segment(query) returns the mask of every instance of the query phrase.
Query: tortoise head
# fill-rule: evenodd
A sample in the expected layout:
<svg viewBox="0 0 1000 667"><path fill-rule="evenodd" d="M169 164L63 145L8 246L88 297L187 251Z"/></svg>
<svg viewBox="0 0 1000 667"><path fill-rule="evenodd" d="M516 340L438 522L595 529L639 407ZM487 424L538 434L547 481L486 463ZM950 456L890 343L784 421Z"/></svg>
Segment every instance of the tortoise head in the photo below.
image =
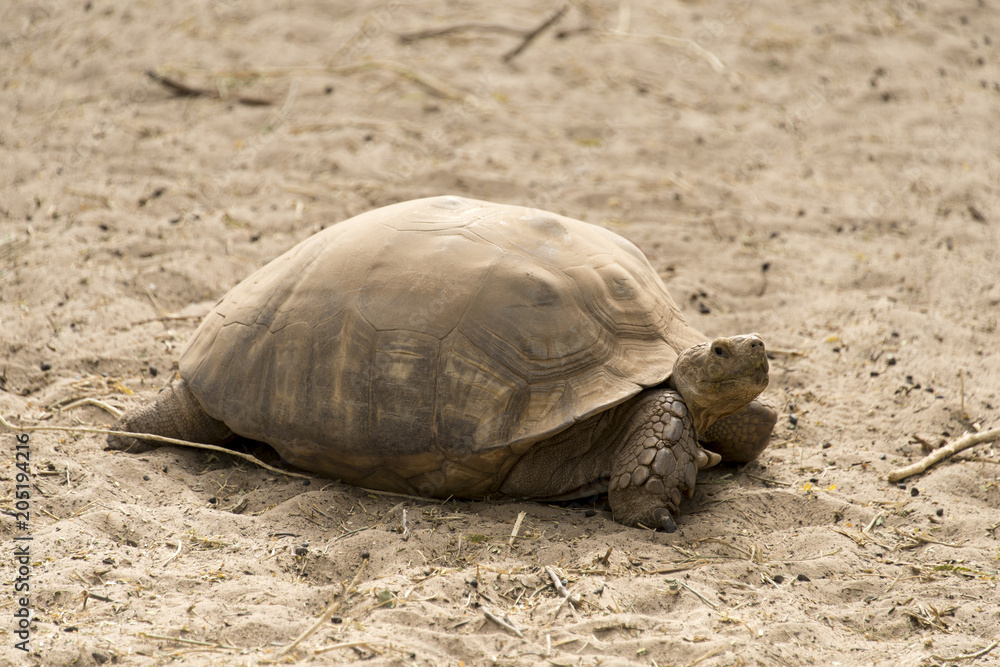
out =
<svg viewBox="0 0 1000 667"><path fill-rule="evenodd" d="M762 392L768 384L768 363L763 341L758 333L728 337L720 337L710 342L698 344L681 352L674 364L670 381L672 388L680 393L692 414L696 432L703 433L715 421L741 410Z"/></svg>

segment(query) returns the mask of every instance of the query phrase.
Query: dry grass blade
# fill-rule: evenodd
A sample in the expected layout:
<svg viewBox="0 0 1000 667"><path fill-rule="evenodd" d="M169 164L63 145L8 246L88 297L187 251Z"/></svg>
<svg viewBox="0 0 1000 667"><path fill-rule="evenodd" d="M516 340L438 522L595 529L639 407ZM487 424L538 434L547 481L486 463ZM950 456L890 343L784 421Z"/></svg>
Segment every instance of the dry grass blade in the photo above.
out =
<svg viewBox="0 0 1000 667"><path fill-rule="evenodd" d="M326 609L313 625L305 631L290 644L279 653L285 655L293 651L304 641L332 618L337 613L351 591L357 586L368 563L368 559L366 557L359 567L351 583L346 587L342 585L340 599L336 599L336 591L332 591L329 605Z"/></svg>

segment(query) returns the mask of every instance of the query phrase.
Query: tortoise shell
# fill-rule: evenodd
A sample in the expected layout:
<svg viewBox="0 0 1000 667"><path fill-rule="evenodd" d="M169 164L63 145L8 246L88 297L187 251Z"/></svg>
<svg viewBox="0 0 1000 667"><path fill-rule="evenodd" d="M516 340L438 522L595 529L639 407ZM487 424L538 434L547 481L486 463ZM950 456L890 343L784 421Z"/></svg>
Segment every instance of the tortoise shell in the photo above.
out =
<svg viewBox="0 0 1000 667"><path fill-rule="evenodd" d="M205 319L181 355L180 372L206 412L241 435L269 443L291 464L363 486L427 495L481 495L495 491L509 468L526 449L667 379L679 351L706 339L685 321L655 270L634 244L604 228L544 211L447 196L404 202L365 213L313 235L232 288Z"/></svg>

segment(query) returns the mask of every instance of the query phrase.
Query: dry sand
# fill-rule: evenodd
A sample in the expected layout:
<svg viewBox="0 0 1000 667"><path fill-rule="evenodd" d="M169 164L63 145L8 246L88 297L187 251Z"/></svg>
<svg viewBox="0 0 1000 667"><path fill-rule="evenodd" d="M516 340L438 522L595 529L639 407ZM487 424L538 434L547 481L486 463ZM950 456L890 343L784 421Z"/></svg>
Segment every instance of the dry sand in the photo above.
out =
<svg viewBox="0 0 1000 667"><path fill-rule="evenodd" d="M885 481L888 472L968 430L998 426L1000 279L1000 15L994 2L588 2L572 5L562 19L507 63L501 59L522 37L498 31L465 31L401 44L398 33L474 21L532 28L557 8L525 2L300 3L17 0L0 8L0 413L20 424L107 426L112 416L94 405L58 411L76 398L92 397L123 409L150 400L173 373L179 349L214 301L253 270L319 229L378 205L444 192L540 207L608 226L633 240L648 254L694 325L710 335L760 331L774 353L769 395L782 410L771 447L756 464L704 473L673 535L616 525L605 510L517 503L415 501L374 494L334 482L280 477L223 455L172 447L137 456L106 451L100 435L43 432L31 434L31 653L14 648L14 434L4 431L0 663L39 665L258 664L270 661L313 622L369 555L371 561L334 617L281 662L400 664L873 665L1000 664L1000 649L962 660L1000 640L1000 446L982 444L899 486ZM554 566L584 603L572 610L547 583L543 566ZM149 69L207 93L183 98L145 75ZM523 638L484 618L484 607L507 616ZM721 60L721 72L702 53L658 36L688 39Z"/></svg>

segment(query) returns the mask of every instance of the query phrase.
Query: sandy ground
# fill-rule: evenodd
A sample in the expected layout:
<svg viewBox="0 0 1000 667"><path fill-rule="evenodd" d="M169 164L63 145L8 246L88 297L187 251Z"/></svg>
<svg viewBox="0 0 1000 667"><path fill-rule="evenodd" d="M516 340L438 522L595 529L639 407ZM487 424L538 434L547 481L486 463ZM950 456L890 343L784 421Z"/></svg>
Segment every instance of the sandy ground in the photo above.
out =
<svg viewBox="0 0 1000 667"><path fill-rule="evenodd" d="M106 426L114 418L97 406L59 409L86 396L124 409L147 401L172 377L179 349L216 299L254 270L315 231L370 208L420 196L450 193L540 207L611 227L645 250L693 324L709 335L761 331L773 352L770 396L782 409L771 447L756 464L705 472L673 535L616 525L605 509L518 503L416 501L378 495L323 479L291 480L222 455L172 447L138 455L105 451L100 435L32 432L29 532L15 524L15 434L3 431L0 664L236 665L302 661L382 664L721 665L1000 665L1000 649L968 659L1000 639L1000 447L982 444L901 485L887 483L886 473L965 432L998 426L1000 279L1000 15L994 2L582 2L514 58L502 59L523 37L499 31L465 31L402 43L399 34L474 21L531 29L558 8L525 2L214 2L20 0L0 8L0 413L22 425ZM13 537L30 534L31 653L16 650ZM355 576L365 557L370 561L333 617L291 654L279 655ZM544 566L555 567L584 602L572 610L547 583ZM184 98L147 76L151 69L206 93ZM484 618L484 607L508 618L523 638ZM662 37L690 39L703 53Z"/></svg>

